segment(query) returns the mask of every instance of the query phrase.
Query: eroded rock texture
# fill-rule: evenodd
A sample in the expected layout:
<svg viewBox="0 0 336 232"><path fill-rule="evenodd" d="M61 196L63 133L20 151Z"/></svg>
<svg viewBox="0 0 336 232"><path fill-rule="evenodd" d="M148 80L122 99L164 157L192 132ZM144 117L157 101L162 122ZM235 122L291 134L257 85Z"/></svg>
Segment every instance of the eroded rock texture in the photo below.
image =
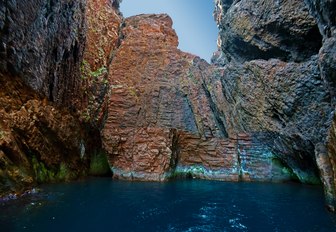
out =
<svg viewBox="0 0 336 232"><path fill-rule="evenodd" d="M333 211L336 207L335 146L336 53L335 0L280 1L276 0L217 0L215 14L219 29L218 49L211 65L196 56L177 50L178 39L172 27L172 20L166 15L141 15L124 19L118 10L119 1L100 0L96 1L68 1L62 0L42 1L36 0L28 2L7 0L0 3L0 71L1 75L0 118L0 192L20 191L33 183L72 178L86 172L88 147L86 142L87 134L79 122L64 106L78 112L82 123L101 128L102 142L97 134L91 135L91 145L102 143L115 178L134 180L151 180L162 181L178 175L232 181L283 181L296 179L304 183L323 183L329 208Z"/></svg>
<svg viewBox="0 0 336 232"><path fill-rule="evenodd" d="M305 0L310 9L311 13L315 18L319 26L320 31L324 38L325 37L331 37L335 36L336 16L336 1L334 0Z"/></svg>
<svg viewBox="0 0 336 232"><path fill-rule="evenodd" d="M84 46L85 30L84 9L85 11L85 1L52 0L48 1L36 0L30 1L16 0L2 0L0 4L0 68L1 72L8 72L21 78L31 87L38 92L44 95L51 101L64 106L74 106L78 97L80 84L79 71L79 67Z"/></svg>
<svg viewBox="0 0 336 232"><path fill-rule="evenodd" d="M60 110L46 99L42 99L30 88L25 85L19 77L0 74L0 168L0 196L10 193L20 192L38 183L50 182L63 180L70 180L82 175L86 172L86 168L85 132L81 128L78 120L65 110Z"/></svg>
<svg viewBox="0 0 336 232"><path fill-rule="evenodd" d="M294 174L303 182L314 182L318 173L326 189L327 203L332 210L335 206L334 158L328 147L332 147L330 137L330 128L334 112L335 96L335 36L335 14L334 1L260 1L256 4L249 1L233 1L217 0L216 17L220 29L219 40L219 50L213 60L215 63L225 65L221 78L225 92L225 111L230 121L229 125L235 130L267 132L263 142L278 158L292 169ZM251 48L255 49L251 56Z"/></svg>
<svg viewBox="0 0 336 232"><path fill-rule="evenodd" d="M305 1L310 8L311 13L315 16L319 26L320 32L323 35L324 41L323 45L319 53L319 64L321 68L321 73L326 85L330 92L332 98L333 104L335 104L336 98L336 54L336 5L336 0L307 0Z"/></svg>
<svg viewBox="0 0 336 232"><path fill-rule="evenodd" d="M96 1L91 0L87 1L86 12L87 29L86 36L86 44L83 59L81 65L81 76L83 81L81 90L83 98L81 102L81 119L100 128L107 112L107 108L108 96L110 92L109 83L107 79L108 70L112 59L116 50L120 44L119 32L123 19L118 10L118 1L102 0Z"/></svg>
<svg viewBox="0 0 336 232"><path fill-rule="evenodd" d="M219 26L219 50L213 58L214 65L210 65L197 57L180 51L176 48L178 42L169 17L165 15L141 15L126 19L120 33L121 43L114 56L109 73L111 92L107 120L102 132L103 142L116 178L148 180L163 180L176 175L188 175L208 179L258 181L280 181L296 179L304 183L324 183L329 207L335 207L334 146L332 121L335 107L335 77L334 29L333 11L324 7L332 5L333 1L277 1L239 1L217 0L215 16ZM326 25L330 32L319 32Z"/></svg>
<svg viewBox="0 0 336 232"><path fill-rule="evenodd" d="M308 8L303 0L295 1L287 0L283 1L273 0L244 0L240 1L224 0L217 0L215 15L219 29L218 45L220 48L216 62L220 63L234 61L242 62L255 59L264 59L277 58L286 61L303 61L316 54L321 46L322 38L320 34L314 17L310 15Z"/></svg>
<svg viewBox="0 0 336 232"><path fill-rule="evenodd" d="M277 60L245 62L242 66L233 64L226 66L220 79L224 90L224 95L222 100L220 96L214 96L222 101L222 110L227 115L229 131L261 132L266 133L263 142L284 162L291 167L301 181L306 182L310 182L310 177L314 177L316 173L314 161L314 146L324 140L327 133L332 115L332 109L328 92L324 87L317 64L316 58L309 62L299 63L287 63Z"/></svg>
<svg viewBox="0 0 336 232"><path fill-rule="evenodd" d="M226 112L223 92L224 88L217 69L195 56L179 51L177 37L172 27L172 20L166 15L141 15L126 19L124 27L121 32L123 39L111 63L109 76L112 89L109 105L109 115L102 133L104 146L108 152L110 162L116 178L151 180L164 180L175 174L182 175L190 175L201 178L227 180L246 180L275 181L291 179L291 169L284 166L278 159L262 142L262 136L252 134L228 124L232 116Z"/></svg>
<svg viewBox="0 0 336 232"><path fill-rule="evenodd" d="M322 149L316 151L317 155L317 161L321 170L321 178L324 184L325 188L325 193L328 206L332 211L335 211L336 202L335 198L336 192L336 167L335 169L336 163L336 114L335 114L332 125L328 134L327 141L327 146L325 151L323 146Z"/></svg>
<svg viewBox="0 0 336 232"><path fill-rule="evenodd" d="M121 17L117 9L120 1L68 1L62 0L42 1L36 0L27 2L6 0L0 3L0 43L1 111L0 120L1 124L0 137L1 158L0 195L12 192L20 192L38 183L73 179L88 173L89 160L91 159L90 173L101 174L104 166L104 155L101 151L101 142L98 129L106 114L104 104L109 85L105 78L107 73L108 66L113 56L113 52L119 44L119 29L121 22Z"/></svg>
<svg viewBox="0 0 336 232"><path fill-rule="evenodd" d="M85 1L66 1L60 0L42 1L38 0L30 1L19 1L5 0L0 2L0 126L0 153L1 157L0 184L0 195L11 193L18 193L39 183L49 182L73 179L87 173L88 157L94 142L87 142L88 134L92 130L86 130L73 113L82 107L81 90L83 82L80 76L80 67L85 43Z"/></svg>

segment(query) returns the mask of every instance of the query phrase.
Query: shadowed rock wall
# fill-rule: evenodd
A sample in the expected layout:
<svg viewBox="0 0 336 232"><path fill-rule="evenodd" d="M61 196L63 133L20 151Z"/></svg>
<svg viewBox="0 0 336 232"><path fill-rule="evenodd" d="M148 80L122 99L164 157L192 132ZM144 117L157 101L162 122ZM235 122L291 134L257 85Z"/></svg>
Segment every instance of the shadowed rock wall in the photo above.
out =
<svg viewBox="0 0 336 232"><path fill-rule="evenodd" d="M41 94L47 97L50 101L55 102L59 105L67 106L72 108L77 101L80 86L79 69L80 62L82 58L85 39L85 1L53 0L44 1L40 0L27 1L19 0L2 0L0 4L0 71L7 72L20 77L28 85Z"/></svg>
<svg viewBox="0 0 336 232"><path fill-rule="evenodd" d="M106 165L105 156L101 149L101 141L98 129L106 117L106 97L110 90L106 77L109 65L112 59L114 50L119 46L119 30L122 18L118 10L119 1L80 1L58 0L42 1L36 0L27 2L6 0L0 3L0 78L1 83L0 136L0 196L10 193L21 193L26 189L39 183L69 180L84 176L89 173L98 174L106 174L103 169Z"/></svg>
<svg viewBox="0 0 336 232"><path fill-rule="evenodd" d="M224 0L217 0L216 5L215 16L219 29L218 45L220 49L217 55L219 59L215 62L224 63L234 60L240 62L256 59L264 59L277 58L286 61L302 61L308 59L312 55L316 54L321 46L322 38L320 34L314 17L310 15L309 10L304 1L297 1L287 0L283 1L273 0L244 0L240 1Z"/></svg>
<svg viewBox="0 0 336 232"><path fill-rule="evenodd" d="M302 182L309 182L316 177L311 173L318 173L324 185L327 198L327 203L333 211L335 207L334 156L330 149L334 142L331 128L335 107L335 8L335 1L260 1L253 5L253 1L236 1L218 0L215 15L220 29L219 38L219 50L213 58L214 62L224 67L221 79L225 88L227 102L224 111L230 114L232 128L245 131L271 132L264 142L280 159L290 167L295 167L293 171ZM251 53L251 47L257 51ZM235 43L242 40L244 43ZM254 61L251 59L264 59Z"/></svg>
<svg viewBox="0 0 336 232"><path fill-rule="evenodd" d="M88 132L73 113L81 107L80 90L82 83L80 76L80 68L85 42L85 1L54 0L46 1L35 0L31 1L11 0L1 0L0 5L0 168L0 196L10 193L21 193L25 190L39 183L61 181L74 179L87 174L88 156L91 151L92 143L87 140Z"/></svg>
<svg viewBox="0 0 336 232"><path fill-rule="evenodd" d="M19 77L0 74L0 170L0 196L10 193L20 193L38 183L61 181L73 179L77 178L86 174L87 170L87 154L90 152L86 146L87 134L80 126L78 119L73 116L68 110L60 109L46 99L41 99L31 88L26 86Z"/></svg>

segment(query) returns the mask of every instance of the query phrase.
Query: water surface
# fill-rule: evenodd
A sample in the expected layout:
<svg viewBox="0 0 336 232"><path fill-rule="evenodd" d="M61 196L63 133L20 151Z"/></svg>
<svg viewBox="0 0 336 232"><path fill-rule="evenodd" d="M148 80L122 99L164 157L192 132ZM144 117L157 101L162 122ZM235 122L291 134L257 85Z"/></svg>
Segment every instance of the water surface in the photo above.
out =
<svg viewBox="0 0 336 232"><path fill-rule="evenodd" d="M324 208L323 190L319 187L294 184L229 183L223 182L193 180L175 181L164 183L136 183L113 181L103 178L64 184L59 184L42 186L40 193L24 197L20 199L0 203L0 231L32 231L36 232L43 231L74 231L78 232L89 231L244 231L306 231L324 231L329 232L336 231L336 217Z"/></svg>

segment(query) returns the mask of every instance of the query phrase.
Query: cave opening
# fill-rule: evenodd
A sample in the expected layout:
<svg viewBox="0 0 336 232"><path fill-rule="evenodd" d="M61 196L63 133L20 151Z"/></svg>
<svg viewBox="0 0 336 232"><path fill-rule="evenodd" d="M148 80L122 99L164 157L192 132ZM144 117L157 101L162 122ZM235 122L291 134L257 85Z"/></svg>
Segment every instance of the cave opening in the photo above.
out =
<svg viewBox="0 0 336 232"><path fill-rule="evenodd" d="M155 14L166 13L173 19L173 26L179 38L179 44L178 48L183 51L191 53L200 57L210 62L212 55L217 49L217 40L218 30L213 15L214 7L214 2L207 0L200 0L196 1L192 0L144 0L140 1L136 0L123 0L120 5L120 10L125 18L128 17L141 14Z"/></svg>

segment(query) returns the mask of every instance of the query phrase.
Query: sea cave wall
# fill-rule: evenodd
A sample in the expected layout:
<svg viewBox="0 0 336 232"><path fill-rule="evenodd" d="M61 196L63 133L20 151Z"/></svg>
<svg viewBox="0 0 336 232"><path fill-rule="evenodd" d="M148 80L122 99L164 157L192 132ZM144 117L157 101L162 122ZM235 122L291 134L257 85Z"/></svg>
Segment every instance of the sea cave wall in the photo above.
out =
<svg viewBox="0 0 336 232"><path fill-rule="evenodd" d="M0 197L10 194L20 194L37 184L77 179L89 175L112 175L105 154L101 147L100 129L107 112L105 98L109 92L109 85L106 79L107 69L115 48L119 42L119 29L122 17L118 9L119 1L79 1L57 0L44 1L36 0L29 2L6 0L0 2L0 75L1 79L0 106Z"/></svg>

